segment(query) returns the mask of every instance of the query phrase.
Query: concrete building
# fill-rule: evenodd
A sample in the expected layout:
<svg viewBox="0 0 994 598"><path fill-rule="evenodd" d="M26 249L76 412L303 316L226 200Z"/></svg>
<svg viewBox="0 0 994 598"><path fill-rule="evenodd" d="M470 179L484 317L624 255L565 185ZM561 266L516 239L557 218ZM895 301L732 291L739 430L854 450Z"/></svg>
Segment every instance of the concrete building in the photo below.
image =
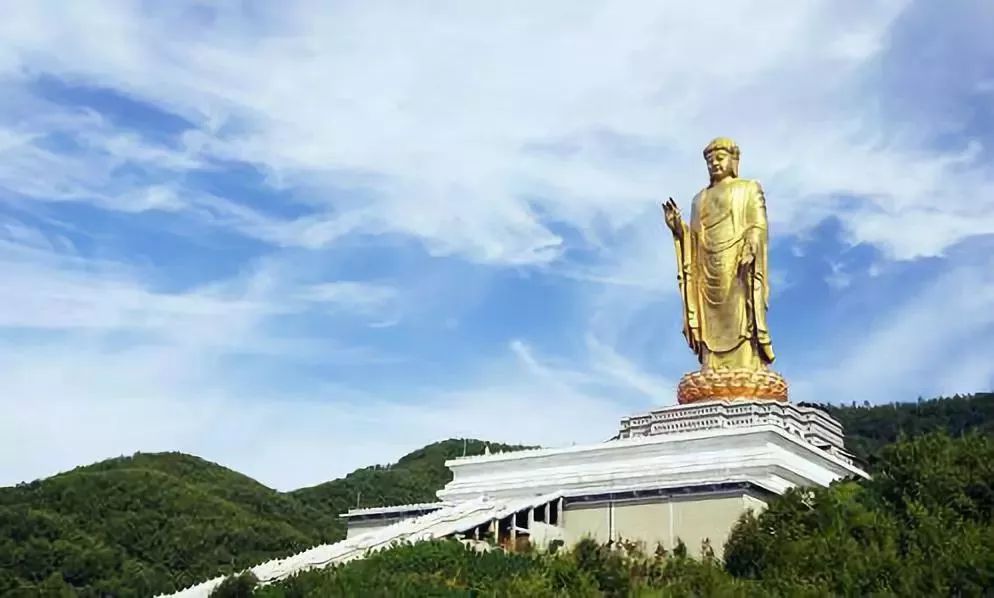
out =
<svg viewBox="0 0 994 598"><path fill-rule="evenodd" d="M602 444L461 458L447 462L454 479L437 493L440 499L453 504L482 495L501 500L558 491L564 498L563 530L568 545L586 536L601 540L640 540L650 552L658 545L669 551L681 539L691 554L698 553L706 539L718 557L732 527L745 510L762 511L769 498L795 486L825 486L837 479L867 477L843 448L840 424L819 410L800 409L790 404L732 402L700 403L659 409L647 415L623 419L617 439Z"/></svg>
<svg viewBox="0 0 994 598"><path fill-rule="evenodd" d="M737 400L709 402L663 408L622 420L617 438L599 444L471 456L447 461L454 479L437 493L439 502L352 510L342 516L349 522L347 539L251 568L262 584L281 580L299 571L348 561L395 543L447 537L514 550L524 542L540 547L556 542L568 546L587 536L602 542L623 540L641 542L648 552L660 547L669 551L682 541L690 554L699 554L706 544L719 558L731 528L745 511L762 511L770 498L795 486L825 486L838 479L868 477L844 449L841 425L821 410L782 403ZM223 578L219 577L179 592L176 596L205 597Z"/></svg>

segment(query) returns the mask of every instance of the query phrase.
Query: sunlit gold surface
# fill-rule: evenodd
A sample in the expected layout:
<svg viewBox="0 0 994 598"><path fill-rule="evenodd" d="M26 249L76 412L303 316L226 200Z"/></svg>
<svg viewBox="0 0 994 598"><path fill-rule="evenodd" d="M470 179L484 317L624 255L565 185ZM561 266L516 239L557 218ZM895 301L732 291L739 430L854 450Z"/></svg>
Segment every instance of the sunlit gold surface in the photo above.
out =
<svg viewBox="0 0 994 598"><path fill-rule="evenodd" d="M784 378L775 372L764 370L738 369L720 369L688 373L681 378L678 388L678 403L683 404L713 400L769 400L786 402L788 398L788 385Z"/></svg>
<svg viewBox="0 0 994 598"><path fill-rule="evenodd" d="M768 395L775 400L786 400L786 385L781 377L767 370L775 358L766 318L770 291L768 281L768 223L763 189L757 181L738 178L739 148L731 139L717 138L705 147L704 154L711 182L693 198L689 223L684 221L673 198L663 204L664 218L673 235L677 261L677 279L683 307L683 334L701 365L701 372L686 375L688 397L711 393L727 396L726 388L741 388L745 397L760 398ZM758 373L746 382L743 372Z"/></svg>

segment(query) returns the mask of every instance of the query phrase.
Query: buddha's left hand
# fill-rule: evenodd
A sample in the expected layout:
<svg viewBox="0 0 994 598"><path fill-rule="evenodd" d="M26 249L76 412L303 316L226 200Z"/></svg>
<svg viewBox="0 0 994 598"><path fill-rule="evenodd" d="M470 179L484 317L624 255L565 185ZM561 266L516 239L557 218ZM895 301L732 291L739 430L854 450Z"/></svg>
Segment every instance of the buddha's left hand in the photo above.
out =
<svg viewBox="0 0 994 598"><path fill-rule="evenodd" d="M739 267L744 268L749 266L754 262L756 249L753 241L748 238L744 242L739 262Z"/></svg>

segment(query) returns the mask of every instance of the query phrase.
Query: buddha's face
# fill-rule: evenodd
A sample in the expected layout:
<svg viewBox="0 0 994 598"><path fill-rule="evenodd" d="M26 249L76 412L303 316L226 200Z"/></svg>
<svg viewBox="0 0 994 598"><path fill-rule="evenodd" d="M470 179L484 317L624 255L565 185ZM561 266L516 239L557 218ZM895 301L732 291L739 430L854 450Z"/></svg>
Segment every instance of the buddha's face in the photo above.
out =
<svg viewBox="0 0 994 598"><path fill-rule="evenodd" d="M728 150L722 149L716 149L708 153L705 157L708 170L712 183L718 182L734 175L734 161L732 155Z"/></svg>

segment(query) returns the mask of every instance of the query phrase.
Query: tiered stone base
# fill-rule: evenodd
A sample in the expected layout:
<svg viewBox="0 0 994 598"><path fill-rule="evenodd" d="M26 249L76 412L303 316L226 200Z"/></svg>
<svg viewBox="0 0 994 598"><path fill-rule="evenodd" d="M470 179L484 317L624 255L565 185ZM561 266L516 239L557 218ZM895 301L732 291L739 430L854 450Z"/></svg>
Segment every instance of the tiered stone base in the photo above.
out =
<svg viewBox="0 0 994 598"><path fill-rule="evenodd" d="M788 386L786 380L779 374L766 370L730 369L721 369L706 371L698 371L686 374L682 377L678 386L678 403L683 404L714 400L767 400L784 402L788 401Z"/></svg>

